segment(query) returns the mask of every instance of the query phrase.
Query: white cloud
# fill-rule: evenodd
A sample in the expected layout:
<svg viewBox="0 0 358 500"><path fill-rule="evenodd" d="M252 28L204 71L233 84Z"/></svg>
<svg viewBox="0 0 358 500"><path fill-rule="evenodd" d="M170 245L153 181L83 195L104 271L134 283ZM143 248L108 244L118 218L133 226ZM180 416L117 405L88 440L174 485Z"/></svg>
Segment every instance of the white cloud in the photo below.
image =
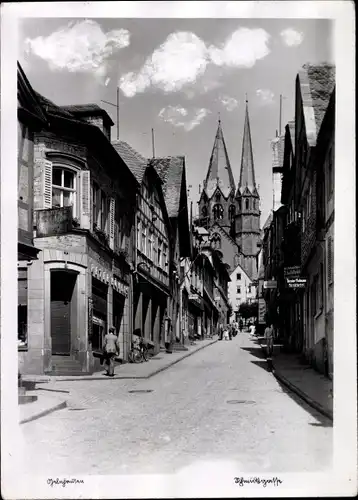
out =
<svg viewBox="0 0 358 500"><path fill-rule="evenodd" d="M260 59L266 56L269 52L268 44L269 34L262 29L256 29L238 28L226 41L222 47L208 46L196 34L189 32L176 32L169 35L162 45L155 50L138 72L131 72L121 76L119 84L124 94L128 97L132 97L137 93L144 92L150 85L166 92L174 92L180 90L187 85L196 83L199 77L203 76L209 64L231 67L252 67ZM203 92L211 91L212 85L208 82ZM214 87L221 85L217 81L213 81Z"/></svg>
<svg viewBox="0 0 358 500"><path fill-rule="evenodd" d="M172 106L170 105L161 109L158 115L162 120L175 126L183 128L187 131L190 131L200 124L204 119L211 111L205 108L196 108L190 111L180 106Z"/></svg>
<svg viewBox="0 0 358 500"><path fill-rule="evenodd" d="M267 89L259 89L256 91L256 95L261 99L261 103L264 104L269 104L273 103L274 99L274 94L271 90Z"/></svg>
<svg viewBox="0 0 358 500"><path fill-rule="evenodd" d="M291 47L300 45L302 43L304 36L304 34L295 30L292 28L287 28L280 33L281 37L286 45Z"/></svg>
<svg viewBox="0 0 358 500"><path fill-rule="evenodd" d="M71 72L91 72L102 79L106 74L106 59L116 51L128 46L130 42L130 33L125 29L114 30L104 33L98 23L92 20L85 20L83 21L70 22L67 26L63 27L46 37L40 36L32 39L28 38L25 41L25 51L29 54L34 54L39 57L48 62L51 69L58 70L67 70Z"/></svg>
<svg viewBox="0 0 358 500"><path fill-rule="evenodd" d="M270 36L266 31L260 28L256 29L240 28L231 34L221 48L213 46L210 46L208 50L213 63L219 66L225 65L231 67L253 67L257 60L261 59L267 56L270 51L267 44L269 40Z"/></svg>
<svg viewBox="0 0 358 500"><path fill-rule="evenodd" d="M234 110L238 105L238 100L235 99L235 98L228 96L221 96L219 100L221 100L220 101L226 109L226 110L230 112Z"/></svg>

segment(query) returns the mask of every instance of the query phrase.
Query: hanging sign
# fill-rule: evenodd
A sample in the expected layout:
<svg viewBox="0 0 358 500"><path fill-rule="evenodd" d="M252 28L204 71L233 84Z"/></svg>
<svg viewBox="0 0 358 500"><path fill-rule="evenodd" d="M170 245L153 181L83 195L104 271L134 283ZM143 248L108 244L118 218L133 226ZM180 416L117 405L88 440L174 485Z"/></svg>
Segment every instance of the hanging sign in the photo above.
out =
<svg viewBox="0 0 358 500"><path fill-rule="evenodd" d="M264 281L264 289L276 289L277 287L277 281L275 280L267 280L269 281Z"/></svg>
<svg viewBox="0 0 358 500"><path fill-rule="evenodd" d="M294 279L295 278L299 278L301 273L301 269L300 266L293 266L289 267L285 267L284 270L284 277L286 278L290 278Z"/></svg>
<svg viewBox="0 0 358 500"><path fill-rule="evenodd" d="M291 279L287 278L286 280L289 288L305 288L307 282L307 278L297 278Z"/></svg>

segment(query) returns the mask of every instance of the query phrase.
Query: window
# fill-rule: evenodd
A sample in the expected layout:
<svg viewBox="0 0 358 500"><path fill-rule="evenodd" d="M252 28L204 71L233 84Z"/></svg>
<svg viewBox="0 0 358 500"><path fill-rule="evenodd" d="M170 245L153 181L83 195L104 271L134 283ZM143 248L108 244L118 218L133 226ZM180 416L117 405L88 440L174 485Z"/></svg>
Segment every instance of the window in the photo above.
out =
<svg viewBox="0 0 358 500"><path fill-rule="evenodd" d="M241 199L242 198L238 199L238 208L240 212L242 209L242 204Z"/></svg>
<svg viewBox="0 0 358 500"><path fill-rule="evenodd" d="M256 201L257 200L253 199L253 210L256 210Z"/></svg>
<svg viewBox="0 0 358 500"><path fill-rule="evenodd" d="M143 224L142 223L142 227L141 236L142 234L141 241L141 248L140 248L143 253L146 254L147 248L147 229L145 225Z"/></svg>
<svg viewBox="0 0 358 500"><path fill-rule="evenodd" d="M230 205L229 210L229 218L230 220L234 219L236 210L236 207L234 205Z"/></svg>
<svg viewBox="0 0 358 500"><path fill-rule="evenodd" d="M248 288L248 293L251 293L252 289L251 285L249 285Z"/></svg>
<svg viewBox="0 0 358 500"><path fill-rule="evenodd" d="M222 220L224 216L224 212L223 207L221 204L215 204L213 208L213 215L215 220Z"/></svg>
<svg viewBox="0 0 358 500"><path fill-rule="evenodd" d="M249 208L249 199L246 199L245 202L245 209L248 210Z"/></svg>
<svg viewBox="0 0 358 500"><path fill-rule="evenodd" d="M137 249L141 249L141 222L138 218L137 221Z"/></svg>
<svg viewBox="0 0 358 500"><path fill-rule="evenodd" d="M162 267L162 242L159 238L158 241L158 247L157 252L158 258L157 265L160 267Z"/></svg>
<svg viewBox="0 0 358 500"><path fill-rule="evenodd" d="M315 275L313 283L311 287L311 291L312 311L312 315L315 316L317 312L318 303L317 302L318 277L318 273L317 275Z"/></svg>
<svg viewBox="0 0 358 500"><path fill-rule="evenodd" d="M93 184L92 193L93 218L93 226L103 231L106 231L108 212L109 212L108 207L108 199L105 193L99 188L98 184L94 182Z"/></svg>
<svg viewBox="0 0 358 500"><path fill-rule="evenodd" d="M216 193L215 200L216 202L220 202L221 201L221 197L219 193L217 195Z"/></svg>
<svg viewBox="0 0 358 500"><path fill-rule="evenodd" d="M241 273L237 273L236 278L237 280L241 280Z"/></svg>
<svg viewBox="0 0 358 500"><path fill-rule="evenodd" d="M202 209L201 214L202 212L202 217L207 217L207 212L208 214L207 209L207 207L206 206L202 207Z"/></svg>
<svg viewBox="0 0 358 500"><path fill-rule="evenodd" d="M237 294L241 294L241 287L237 287Z"/></svg>
<svg viewBox="0 0 358 500"><path fill-rule="evenodd" d="M27 267L22 269L18 269L18 347L27 347L27 282Z"/></svg>
<svg viewBox="0 0 358 500"><path fill-rule="evenodd" d="M168 248L166 244L163 244L163 266L164 270L168 271Z"/></svg>
<svg viewBox="0 0 358 500"><path fill-rule="evenodd" d="M153 237L150 233L148 240L148 258L152 260L153 257L152 256L153 241Z"/></svg>
<svg viewBox="0 0 358 500"><path fill-rule="evenodd" d="M74 171L59 167L53 167L52 176L52 208L56 208L72 206L73 208L73 217L76 217L76 175Z"/></svg>

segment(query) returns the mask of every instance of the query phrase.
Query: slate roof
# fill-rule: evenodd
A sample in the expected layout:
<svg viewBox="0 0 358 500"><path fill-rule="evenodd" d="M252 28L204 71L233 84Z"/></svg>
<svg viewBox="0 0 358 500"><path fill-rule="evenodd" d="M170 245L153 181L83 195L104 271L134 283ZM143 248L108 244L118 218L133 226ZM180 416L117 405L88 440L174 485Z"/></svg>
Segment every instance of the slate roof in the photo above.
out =
<svg viewBox="0 0 358 500"><path fill-rule="evenodd" d="M107 120L112 126L114 123L106 111L102 108L96 104L85 104L79 105L71 105L61 106L61 109L79 116L101 116Z"/></svg>
<svg viewBox="0 0 358 500"><path fill-rule="evenodd" d="M184 163L184 156L172 156L174 157L157 158L151 159L150 162L154 167L163 183L163 192L169 217L177 217L180 210L180 197L183 179Z"/></svg>
<svg viewBox="0 0 358 500"><path fill-rule="evenodd" d="M119 155L123 160L126 164L137 180L141 185L148 163L147 159L145 158L139 153L132 148L129 144L124 141L112 141L112 145Z"/></svg>
<svg viewBox="0 0 358 500"><path fill-rule="evenodd" d="M38 92L34 91L35 94L37 98L46 111L54 115L66 118L75 120L76 119L74 115L65 109L59 106L58 106L51 101L40 94Z"/></svg>
<svg viewBox="0 0 358 500"><path fill-rule="evenodd" d="M204 190L210 199L213 195L217 187L220 189L225 198L227 199L232 190L235 190L235 183L227 151L220 120L218 121L218 127L214 142L205 183Z"/></svg>
<svg viewBox="0 0 358 500"><path fill-rule="evenodd" d="M242 153L240 175L239 188L241 192L247 186L251 192L256 185L255 179L254 164L252 146L250 126L248 108L248 104L246 100L246 106L244 128L243 140L242 147Z"/></svg>
<svg viewBox="0 0 358 500"><path fill-rule="evenodd" d="M329 103L330 97L335 85L335 66L327 63L314 65L308 64L304 65L298 75L303 105L307 137L310 146L315 146L320 127Z"/></svg>

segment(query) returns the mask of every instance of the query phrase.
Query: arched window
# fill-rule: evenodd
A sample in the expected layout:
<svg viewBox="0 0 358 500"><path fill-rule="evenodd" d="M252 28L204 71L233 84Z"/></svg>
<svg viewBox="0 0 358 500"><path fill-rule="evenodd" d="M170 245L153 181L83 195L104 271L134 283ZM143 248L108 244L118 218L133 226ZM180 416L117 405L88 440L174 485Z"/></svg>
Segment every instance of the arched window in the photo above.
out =
<svg viewBox="0 0 358 500"><path fill-rule="evenodd" d="M213 215L215 220L222 220L224 216L224 210L222 205L220 204L215 204L213 208Z"/></svg>
<svg viewBox="0 0 358 500"><path fill-rule="evenodd" d="M253 210L256 210L256 201L257 200L253 199Z"/></svg>
<svg viewBox="0 0 358 500"><path fill-rule="evenodd" d="M249 199L246 199L245 202L245 209L248 210L249 208Z"/></svg>
<svg viewBox="0 0 358 500"><path fill-rule="evenodd" d="M205 206L203 206L201 211L202 215L202 217L207 217L208 213L207 211L207 207Z"/></svg>
<svg viewBox="0 0 358 500"><path fill-rule="evenodd" d="M232 220L234 218L236 210L236 207L234 205L230 205L229 210L229 219Z"/></svg>
<svg viewBox="0 0 358 500"><path fill-rule="evenodd" d="M242 202L240 197L238 200L238 208L240 212L242 209Z"/></svg>
<svg viewBox="0 0 358 500"><path fill-rule="evenodd" d="M215 201L218 202L222 201L221 200L221 197L219 193L217 193L215 197Z"/></svg>

